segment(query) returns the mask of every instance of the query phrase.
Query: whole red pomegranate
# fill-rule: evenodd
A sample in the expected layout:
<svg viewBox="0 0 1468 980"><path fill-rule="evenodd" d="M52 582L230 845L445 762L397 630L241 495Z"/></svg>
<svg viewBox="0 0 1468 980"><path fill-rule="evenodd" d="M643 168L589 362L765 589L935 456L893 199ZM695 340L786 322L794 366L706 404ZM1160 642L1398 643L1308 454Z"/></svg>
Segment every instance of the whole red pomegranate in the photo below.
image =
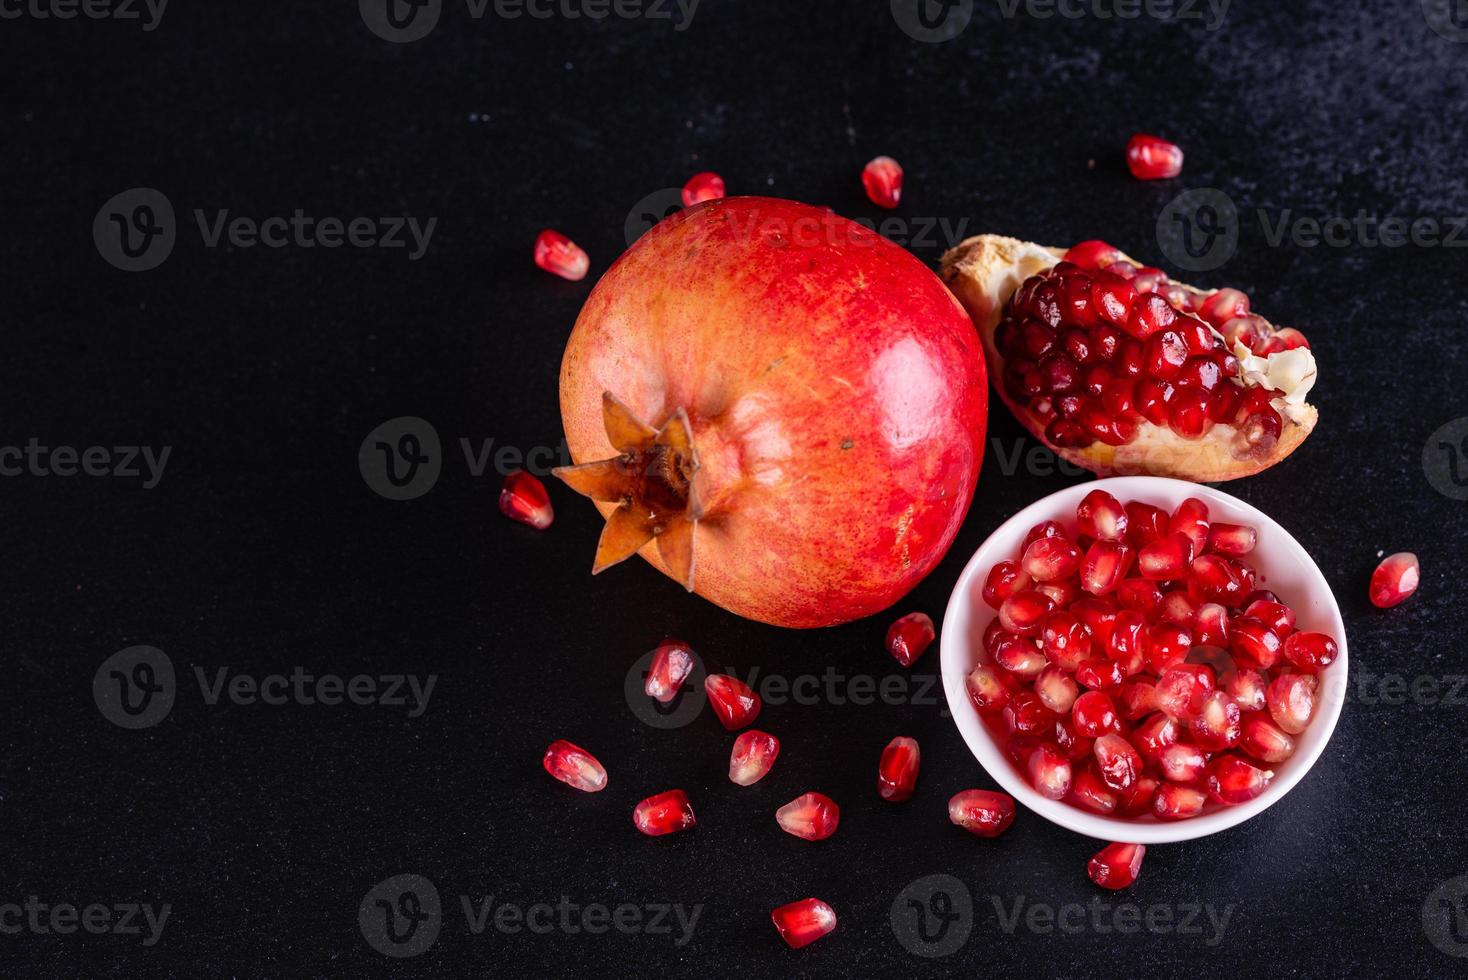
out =
<svg viewBox="0 0 1468 980"><path fill-rule="evenodd" d="M729 198L694 206L665 220L624 254L594 288L567 343L560 380L561 412L575 466L557 470L558 477L593 500L607 519L592 571L596 573L636 553L689 589L740 615L787 628L832 625L879 612L911 589L939 562L964 519L980 471L987 414L986 374L979 339L966 313L937 277L911 254L864 227L821 209L772 198Z"/></svg>

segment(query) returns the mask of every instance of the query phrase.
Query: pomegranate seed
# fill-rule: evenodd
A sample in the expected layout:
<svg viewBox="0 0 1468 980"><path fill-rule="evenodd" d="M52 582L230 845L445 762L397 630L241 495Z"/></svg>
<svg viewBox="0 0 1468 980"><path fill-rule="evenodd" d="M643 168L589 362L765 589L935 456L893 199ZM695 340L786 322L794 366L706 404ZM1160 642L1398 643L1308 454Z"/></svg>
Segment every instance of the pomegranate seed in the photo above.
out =
<svg viewBox="0 0 1468 980"><path fill-rule="evenodd" d="M998 837L1013 824L1016 810L1015 801L1004 793L969 788L956 794L948 802L949 821L977 836L988 838Z"/></svg>
<svg viewBox="0 0 1468 980"><path fill-rule="evenodd" d="M1156 685L1157 706L1160 710L1175 718L1182 719L1190 718L1199 711L1205 698L1217 688L1213 670L1205 664L1178 663L1161 674Z"/></svg>
<svg viewBox="0 0 1468 980"><path fill-rule="evenodd" d="M762 731L752 729L742 733L736 738L731 754L729 769L729 779L738 786L749 786L757 782L769 773L779 753L780 745L778 738Z"/></svg>
<svg viewBox="0 0 1468 980"><path fill-rule="evenodd" d="M1191 566L1195 549L1192 541L1186 534L1171 533L1166 536L1143 546L1139 552L1137 566L1142 576L1152 581L1165 581L1183 578Z"/></svg>
<svg viewBox="0 0 1468 980"><path fill-rule="evenodd" d="M1294 740L1262 712L1245 713L1242 722L1242 735L1239 748L1249 755L1265 763L1276 764L1287 760L1295 750Z"/></svg>
<svg viewBox="0 0 1468 980"><path fill-rule="evenodd" d="M1106 274L1094 280L1091 287L1091 299L1092 305L1099 315L1115 327L1124 327L1130 315L1130 311L1137 297L1136 289L1127 280ZM1103 335L1112 338L1109 345L1114 351L1116 343L1119 339L1113 330Z"/></svg>
<svg viewBox="0 0 1468 980"><path fill-rule="evenodd" d="M1077 507L1077 533L1098 540L1123 541L1127 531L1127 517L1125 509L1115 497L1103 490L1090 491Z"/></svg>
<svg viewBox="0 0 1468 980"><path fill-rule="evenodd" d="M1146 666L1153 673L1161 675L1171 667L1181 663L1187 656L1193 645L1192 633L1189 628L1168 623L1158 623L1148 630L1145 643Z"/></svg>
<svg viewBox="0 0 1468 980"><path fill-rule="evenodd" d="M1051 612L1042 620L1040 636L1045 658L1067 671L1073 671L1091 654L1092 640L1087 628L1067 612Z"/></svg>
<svg viewBox="0 0 1468 980"><path fill-rule="evenodd" d="M601 763L592 755L569 741L556 739L547 747L543 759L543 765L546 771L556 779L573 788L588 793L601 791L607 784L607 774Z"/></svg>
<svg viewBox="0 0 1468 980"><path fill-rule="evenodd" d="M1080 563L1080 551L1068 540L1061 538L1040 538L1027 547L1021 560L1021 568L1037 582L1049 582L1066 578L1076 571Z"/></svg>
<svg viewBox="0 0 1468 980"><path fill-rule="evenodd" d="M771 912L771 919L782 940L792 949L800 949L830 933L836 928L836 915L828 904L816 898L807 898L778 907Z"/></svg>
<svg viewBox="0 0 1468 980"><path fill-rule="evenodd" d="M1176 590L1164 594L1154 615L1164 622L1179 626L1191 627L1196 619L1198 605L1186 591Z"/></svg>
<svg viewBox="0 0 1468 980"><path fill-rule="evenodd" d="M663 703L672 702L694 667L694 652L680 640L667 638L656 649L649 667L644 686L645 694Z"/></svg>
<svg viewBox="0 0 1468 980"><path fill-rule="evenodd" d="M1224 691L1214 691L1204 697L1197 712L1192 718L1190 727L1194 740L1198 746L1210 752L1219 751L1237 746L1242 738L1240 706Z"/></svg>
<svg viewBox="0 0 1468 980"><path fill-rule="evenodd" d="M1097 540L1088 549L1081 565L1081 585L1084 590L1095 595L1104 595L1114 590L1124 579L1132 564L1132 552L1128 545L1112 540Z"/></svg>
<svg viewBox="0 0 1468 980"><path fill-rule="evenodd" d="M1250 305L1248 296L1237 289L1225 288L1216 291L1208 296L1199 307L1198 312L1201 317L1215 326L1220 327L1231 319L1248 316Z"/></svg>
<svg viewBox="0 0 1468 980"><path fill-rule="evenodd" d="M1288 734L1297 735L1305 730L1315 710L1318 681L1314 676L1295 674L1281 674L1273 680L1266 693L1266 701L1270 715L1279 728Z"/></svg>
<svg viewBox="0 0 1468 980"><path fill-rule="evenodd" d="M1102 240L1089 240L1077 244L1066 252L1063 261L1072 263L1084 269L1093 271L1105 268L1118 260L1120 251Z"/></svg>
<svg viewBox="0 0 1468 980"><path fill-rule="evenodd" d="M1264 622L1247 616L1236 620L1231 624L1229 649L1243 666L1267 671L1278 663L1282 644L1277 634Z"/></svg>
<svg viewBox="0 0 1468 980"><path fill-rule="evenodd" d="M1010 561L998 562L990 571L982 589L982 597L987 604L997 610L1005 600L1016 593L1030 588L1032 584L1030 576L1022 570L1018 562Z"/></svg>
<svg viewBox="0 0 1468 980"><path fill-rule="evenodd" d="M696 826L697 821L686 794L683 790L675 789L651 796L638 803L633 812L633 821L638 830L649 836L659 836L677 832Z"/></svg>
<svg viewBox="0 0 1468 980"><path fill-rule="evenodd" d="M1117 613L1111 634L1106 643L1106 653L1118 662L1129 661L1144 654L1144 640L1147 627L1146 620L1142 613L1131 609L1123 609Z"/></svg>
<svg viewBox="0 0 1468 980"><path fill-rule="evenodd" d="M542 530L550 526L554 519L553 509L543 483L532 474L518 470L507 474L499 496L499 508L504 515L522 524Z"/></svg>
<svg viewBox="0 0 1468 980"><path fill-rule="evenodd" d="M1052 520L1045 520L1036 525L1029 530L1021 546L1021 553L1035 541L1044 538L1057 538L1068 539L1067 532L1059 522Z"/></svg>
<svg viewBox="0 0 1468 980"><path fill-rule="evenodd" d="M979 712L991 712L1003 709L1010 699L1010 692L993 668L981 665L970 672L966 679L966 687L970 698Z"/></svg>
<svg viewBox="0 0 1468 980"><path fill-rule="evenodd" d="M866 164L862 174L862 181L868 197L877 206L889 209L896 208L899 204L903 188L904 173L902 168L892 157L880 156Z"/></svg>
<svg viewBox="0 0 1468 980"><path fill-rule="evenodd" d="M1273 771L1260 769L1235 754L1225 754L1212 761L1208 767L1206 785L1210 798L1225 805L1236 805L1255 799L1265 791L1274 775Z"/></svg>
<svg viewBox="0 0 1468 980"><path fill-rule="evenodd" d="M1154 293L1146 293L1141 290L1140 284L1133 283L1140 293L1123 328L1137 340L1145 341L1154 335L1169 329L1177 319L1177 314L1165 298ZM1151 356L1144 351L1142 363L1146 366L1151 360Z"/></svg>
<svg viewBox="0 0 1468 980"><path fill-rule="evenodd" d="M1207 801L1206 792L1175 782L1163 782L1158 788L1152 800L1152 812L1160 820L1177 820L1190 818L1199 814Z"/></svg>
<svg viewBox="0 0 1468 980"><path fill-rule="evenodd" d="M1071 791L1067 801L1098 813L1109 814L1115 811L1119 802L1119 794L1106 785L1098 769L1094 757L1082 761L1079 767L1074 770Z"/></svg>
<svg viewBox="0 0 1468 980"><path fill-rule="evenodd" d="M999 610L999 619L1006 630L1022 636L1030 636L1036 634L1045 615L1050 612L1054 605L1053 600L1037 591L1027 590L1016 593L1002 603Z"/></svg>
<svg viewBox="0 0 1468 980"><path fill-rule="evenodd" d="M701 172L690 178L682 190L682 199L685 206L689 207L706 201L722 199L726 194L725 180L715 172Z"/></svg>
<svg viewBox="0 0 1468 980"><path fill-rule="evenodd" d="M586 252L566 236L554 230L547 229L540 232L536 239L534 247L534 260L536 265L546 271L571 281L579 281L585 278L589 270L589 258Z"/></svg>
<svg viewBox="0 0 1468 980"><path fill-rule="evenodd" d="M1169 531L1174 534L1181 533L1187 535L1193 546L1192 551L1195 556L1204 553L1209 537L1209 509L1204 502L1195 497L1191 497L1184 500L1170 518Z"/></svg>
<svg viewBox="0 0 1468 980"><path fill-rule="evenodd" d="M1095 738L1110 732L1119 732L1121 727L1114 704L1108 695L1100 691L1092 690L1080 695L1075 701L1072 711L1076 731L1086 737Z"/></svg>
<svg viewBox="0 0 1468 980"><path fill-rule="evenodd" d="M1130 502L1125 507L1128 518L1128 543L1139 549L1166 536L1170 519L1166 511L1144 503Z"/></svg>
<svg viewBox="0 0 1468 980"><path fill-rule="evenodd" d="M1284 350L1303 348L1310 348L1309 342L1301 332L1294 328L1285 327L1277 331L1273 339Z"/></svg>
<svg viewBox="0 0 1468 980"><path fill-rule="evenodd" d="M1252 526L1218 522L1210 526L1207 544L1207 551L1232 557L1240 557L1253 551L1257 542L1257 531Z"/></svg>
<svg viewBox="0 0 1468 980"><path fill-rule="evenodd" d="M1042 583L1035 587L1035 591L1045 595L1052 603L1052 608L1066 608L1082 595L1078 577L1072 576L1068 579Z"/></svg>
<svg viewBox="0 0 1468 980"><path fill-rule="evenodd" d="M1023 689L1012 692L1003 710L1005 722L1010 732L1018 734L1033 734L1051 727L1055 717L1032 691Z"/></svg>
<svg viewBox="0 0 1468 980"><path fill-rule="evenodd" d="M1165 779L1173 782L1190 783L1202 778L1209 756L1197 746L1190 743L1178 742L1163 748L1158 759L1160 771Z"/></svg>
<svg viewBox="0 0 1468 980"><path fill-rule="evenodd" d="M1145 365L1150 375L1163 380L1174 380L1180 375L1188 357L1188 350L1181 334L1174 330L1166 329L1149 335L1144 346ZM1160 297L1153 297L1154 300L1160 300L1165 303Z"/></svg>
<svg viewBox="0 0 1468 980"><path fill-rule="evenodd" d="M1132 742L1144 756L1156 763L1160 762L1161 754L1167 747L1177 743L1181 733L1181 725L1173 718L1160 712L1147 718L1137 726L1132 735Z"/></svg>
<svg viewBox="0 0 1468 980"><path fill-rule="evenodd" d="M1260 458L1272 452L1278 440L1282 427L1280 415L1272 409L1267 408L1262 411L1248 415L1239 427L1232 442L1231 451L1236 458Z"/></svg>
<svg viewBox="0 0 1468 980"><path fill-rule="evenodd" d="M1123 608L1144 614L1149 614L1155 610L1161 599L1161 593L1155 583L1144 578L1126 578L1117 589L1115 594L1119 603Z"/></svg>
<svg viewBox="0 0 1468 980"><path fill-rule="evenodd" d="M877 785L879 796L889 802L900 802L911 799L920 768L920 750L916 740L906 737L896 737L886 746L880 758Z"/></svg>
<svg viewBox="0 0 1468 980"><path fill-rule="evenodd" d="M730 675L710 675L705 678L705 690L710 704L722 725L729 731L734 731L753 723L760 712L762 705L761 698L747 685Z"/></svg>
<svg viewBox="0 0 1468 980"><path fill-rule="evenodd" d="M1060 800L1071 790L1072 772L1070 762L1057 748L1047 744L1041 744L1033 750L1028 761L1028 767L1031 783L1041 795L1053 800Z"/></svg>
<svg viewBox="0 0 1468 980"><path fill-rule="evenodd" d="M1153 798L1159 786L1159 781L1149 776L1140 776L1130 789L1121 794L1117 814L1123 816L1140 816L1151 812Z"/></svg>
<svg viewBox="0 0 1468 980"><path fill-rule="evenodd" d="M1283 648L1284 658L1292 665L1303 670L1313 670L1325 667L1334 662L1338 654L1337 644L1329 635L1316 632L1298 632L1291 635L1285 640Z"/></svg>
<svg viewBox="0 0 1468 980"><path fill-rule="evenodd" d="M1142 771L1142 760L1135 748L1122 736L1112 733L1097 738L1092 749L1098 769L1106 785L1118 791L1124 791L1130 788Z"/></svg>
<svg viewBox="0 0 1468 980"><path fill-rule="evenodd" d="M836 803L825 795L817 792L807 792L776 810L776 819L781 829L794 836L813 841L829 838L836 830L839 823L840 811Z"/></svg>
<svg viewBox="0 0 1468 980"><path fill-rule="evenodd" d="M910 667L925 651L936 636L934 625L930 617L918 611L903 616L891 624L886 635L886 644L888 652L904 667Z"/></svg>
<svg viewBox="0 0 1468 980"><path fill-rule="evenodd" d="M1068 714L1080 692L1077 682L1061 667L1055 664L1050 664L1041 671L1035 680L1034 692L1047 709L1058 714Z"/></svg>
<svg viewBox="0 0 1468 980"><path fill-rule="evenodd" d="M1083 624L1096 645L1103 645L1108 642L1114 629L1118 614L1117 607L1107 599L1086 596L1073 603L1069 611Z"/></svg>
<svg viewBox="0 0 1468 980"><path fill-rule="evenodd" d="M1131 137L1126 148L1127 165L1134 177L1141 180L1169 179L1180 175L1183 164L1183 151L1178 146L1151 135L1139 133Z"/></svg>
<svg viewBox="0 0 1468 980"><path fill-rule="evenodd" d="M1372 575L1369 592L1370 602L1379 608L1389 608L1397 605L1412 595L1419 588L1420 570L1417 557L1411 553L1403 552L1390 555L1382 561Z"/></svg>
<svg viewBox="0 0 1468 980"><path fill-rule="evenodd" d="M1266 707L1266 692L1267 684L1262 674L1256 670L1244 668L1227 671L1219 680L1219 688L1233 698L1243 712L1247 713L1264 711Z"/></svg>
<svg viewBox="0 0 1468 980"><path fill-rule="evenodd" d="M1127 681L1121 686L1117 699L1122 717L1130 721L1134 721L1145 716L1158 709L1155 684L1142 680Z"/></svg>
<svg viewBox="0 0 1468 980"><path fill-rule="evenodd" d="M1091 658L1082 662L1075 671L1075 679L1081 685L1093 691L1111 691L1119 688L1127 676L1118 662L1102 658Z"/></svg>
<svg viewBox="0 0 1468 980"><path fill-rule="evenodd" d="M1120 890L1133 884L1138 878L1146 850L1145 845L1128 843L1110 843L1095 855L1088 863L1088 876L1098 886L1112 890Z"/></svg>
<svg viewBox="0 0 1468 980"><path fill-rule="evenodd" d="M1295 630L1296 617L1294 611L1282 603L1265 599L1257 599L1247 603L1244 607L1243 616L1261 621L1266 625L1281 639L1287 639Z"/></svg>
<svg viewBox="0 0 1468 980"><path fill-rule="evenodd" d="M1204 601L1220 603L1229 606L1238 606L1249 590L1237 567L1229 561L1216 555L1203 554L1196 558L1191 565L1188 583L1189 591Z"/></svg>
<svg viewBox="0 0 1468 980"><path fill-rule="evenodd" d="M1005 638L1001 638L993 655L995 664L1010 674L1022 678L1028 679L1037 676L1047 663L1045 656L1030 639L1010 636Z"/></svg>
<svg viewBox="0 0 1468 980"><path fill-rule="evenodd" d="M1193 623L1194 641L1197 645L1226 648L1228 637L1228 612L1226 607L1217 603L1204 603L1198 607Z"/></svg>
<svg viewBox="0 0 1468 980"><path fill-rule="evenodd" d="M1092 753L1093 739L1079 735L1075 730L1072 721L1066 717L1058 717L1053 732L1053 743L1071 762L1089 758ZM1041 737L1040 742L1046 741Z"/></svg>

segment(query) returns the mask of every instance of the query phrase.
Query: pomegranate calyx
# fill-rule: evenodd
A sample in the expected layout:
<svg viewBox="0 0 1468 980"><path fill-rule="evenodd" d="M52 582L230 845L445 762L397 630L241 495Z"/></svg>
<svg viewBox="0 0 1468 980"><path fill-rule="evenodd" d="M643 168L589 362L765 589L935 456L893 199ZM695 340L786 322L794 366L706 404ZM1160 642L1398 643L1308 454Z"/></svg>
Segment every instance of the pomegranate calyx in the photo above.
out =
<svg viewBox="0 0 1468 980"><path fill-rule="evenodd" d="M574 466L554 468L553 475L581 494L597 501L620 504L609 516L598 543L592 573L598 573L630 557L656 538L660 556L681 584L690 592L694 590L694 532L703 512L694 482L699 466L687 412L680 407L656 430L610 392L603 392L603 420L609 442L619 451L619 456Z"/></svg>

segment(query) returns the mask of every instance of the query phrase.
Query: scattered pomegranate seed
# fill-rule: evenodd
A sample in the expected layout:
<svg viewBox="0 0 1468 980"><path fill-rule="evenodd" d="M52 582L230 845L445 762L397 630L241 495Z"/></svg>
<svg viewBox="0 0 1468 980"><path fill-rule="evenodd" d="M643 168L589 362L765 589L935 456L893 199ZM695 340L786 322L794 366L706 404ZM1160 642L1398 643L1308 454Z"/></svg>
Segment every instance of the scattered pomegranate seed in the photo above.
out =
<svg viewBox="0 0 1468 980"><path fill-rule="evenodd" d="M1253 551L1257 541L1257 531L1252 526L1218 522L1210 526L1207 546L1209 551L1232 557L1240 557Z"/></svg>
<svg viewBox="0 0 1468 980"><path fill-rule="evenodd" d="M867 163L862 174L862 181L869 199L875 204L883 208L892 209L897 207L902 196L904 174L901 166L892 157L880 156Z"/></svg>
<svg viewBox="0 0 1468 980"><path fill-rule="evenodd" d="M1290 757L1296 749L1293 738L1277 726L1268 716L1261 712L1245 713L1242 722L1242 738L1239 746L1242 751L1263 762L1272 764L1282 762Z"/></svg>
<svg viewBox="0 0 1468 980"><path fill-rule="evenodd" d="M925 651L936 636L933 622L929 616L921 612L914 612L903 616L891 624L886 634L886 644L888 652L904 667L910 667Z"/></svg>
<svg viewBox="0 0 1468 980"><path fill-rule="evenodd" d="M1389 608L1397 605L1412 595L1419 588L1420 570L1417 557L1413 553L1403 552L1388 556L1378 565L1371 578L1369 593L1371 603L1379 608Z"/></svg>
<svg viewBox="0 0 1468 980"><path fill-rule="evenodd" d="M907 737L896 737L884 749L880 758L877 786L879 796L889 802L902 802L910 799L914 791L920 767L920 750L917 740Z"/></svg>
<svg viewBox="0 0 1468 980"><path fill-rule="evenodd" d="M776 810L776 820L783 831L809 841L823 840L834 834L839 824L840 812L838 805L826 795L816 792L807 792Z"/></svg>
<svg viewBox="0 0 1468 980"><path fill-rule="evenodd" d="M1061 800L1070 790L1072 779L1072 772L1069 760L1055 747L1042 743L1033 750L1029 758L1028 765L1031 783L1040 794L1052 800Z"/></svg>
<svg viewBox="0 0 1468 980"><path fill-rule="evenodd" d="M828 904L816 898L807 898L774 909L771 913L771 919L782 940L792 949L799 949L827 935L836 928L836 915Z"/></svg>
<svg viewBox="0 0 1468 980"><path fill-rule="evenodd" d="M1228 805L1236 805L1255 799L1265 791L1274 775L1271 770L1261 770L1235 754L1224 754L1213 760L1208 767L1206 784L1209 796L1216 801Z"/></svg>
<svg viewBox="0 0 1468 980"><path fill-rule="evenodd" d="M731 754L729 769L729 779L738 786L751 786L769 773L779 753L780 745L778 738L762 731L752 729L742 733L736 738Z"/></svg>
<svg viewBox="0 0 1468 980"><path fill-rule="evenodd" d="M682 198L684 205L689 207L706 201L722 199L726 193L725 182L721 176L713 172L701 172L690 178L682 190Z"/></svg>
<svg viewBox="0 0 1468 980"><path fill-rule="evenodd" d="M601 791L607 784L607 774L601 763L592 755L569 741L557 740L550 743L543 756L543 766L548 773L558 780L575 789L588 793Z"/></svg>
<svg viewBox="0 0 1468 980"><path fill-rule="evenodd" d="M955 794L950 800L948 806L949 820L979 837L993 838L1002 834L1014 821L1016 809L1014 800L1006 794L987 790L969 789Z"/></svg>
<svg viewBox="0 0 1468 980"><path fill-rule="evenodd" d="M553 521L554 513L546 489L540 480L528 472L517 470L506 475L499 497L499 507L502 513L513 520L531 527L542 530L549 527Z"/></svg>
<svg viewBox="0 0 1468 980"><path fill-rule="evenodd" d="M1159 785L1152 802L1152 812L1160 820L1177 820L1189 818L1200 814L1208 798L1205 792L1176 782L1165 782Z"/></svg>
<svg viewBox="0 0 1468 980"><path fill-rule="evenodd" d="M638 803L633 812L633 821L638 830L649 836L659 836L677 832L696 826L697 821L685 792L675 789L651 796Z"/></svg>
<svg viewBox="0 0 1468 980"><path fill-rule="evenodd" d="M1132 175L1141 180L1169 179L1180 175L1183 164L1183 152L1180 147L1154 136L1140 133L1131 137L1126 147L1126 160Z"/></svg>
<svg viewBox="0 0 1468 980"><path fill-rule="evenodd" d="M746 684L729 675L718 674L705 677L705 689L711 706L722 725L729 731L734 731L753 723L759 714L762 706L761 698Z"/></svg>
<svg viewBox="0 0 1468 980"><path fill-rule="evenodd" d="M1292 735L1298 735L1306 729L1315 710L1318 681L1314 676L1298 674L1280 674L1270 685L1266 693L1266 699L1269 712L1275 723L1285 732Z"/></svg>
<svg viewBox="0 0 1468 980"><path fill-rule="evenodd" d="M980 712L994 712L1003 709L1009 701L1010 691L991 667L981 665L970 672L966 679L966 688L971 699Z"/></svg>
<svg viewBox="0 0 1468 980"><path fill-rule="evenodd" d="M554 230L547 229L540 232L535 242L534 251L534 263L542 269L570 281L579 281L585 278L589 270L589 258L587 253L566 236Z"/></svg>
<svg viewBox="0 0 1468 980"><path fill-rule="evenodd" d="M649 667L644 686L645 694L663 703L671 702L676 696L684 682L692 671L694 663L694 654L691 648L678 639L667 638L656 649Z"/></svg>
<svg viewBox="0 0 1468 980"><path fill-rule="evenodd" d="M1110 843L1094 856L1088 864L1088 874L1091 880L1100 887L1115 890L1126 888L1137 880L1146 851L1145 845L1126 843Z"/></svg>
<svg viewBox="0 0 1468 980"><path fill-rule="evenodd" d="M1118 791L1128 790L1142 772L1142 759L1134 747L1122 736L1112 733L1097 738L1092 749L1098 769L1106 785Z"/></svg>
<svg viewBox="0 0 1468 980"><path fill-rule="evenodd" d="M1326 634L1317 632L1298 632L1291 635L1285 640L1283 650L1285 659L1294 666L1302 670L1315 670L1325 667L1334 662L1338 654L1338 647L1334 640Z"/></svg>

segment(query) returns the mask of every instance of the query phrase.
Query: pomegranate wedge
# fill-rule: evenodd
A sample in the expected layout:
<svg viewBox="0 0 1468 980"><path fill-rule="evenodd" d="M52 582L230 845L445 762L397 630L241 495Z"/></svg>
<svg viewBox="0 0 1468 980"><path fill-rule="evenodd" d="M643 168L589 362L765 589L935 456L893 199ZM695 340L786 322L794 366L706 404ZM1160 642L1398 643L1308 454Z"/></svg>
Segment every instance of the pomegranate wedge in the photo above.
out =
<svg viewBox="0 0 1468 980"><path fill-rule="evenodd" d="M1065 251L992 234L969 239L944 255L942 275L968 311L982 336L992 381L1002 400L1029 430L1066 460L1100 474L1154 474L1207 483L1252 475L1283 460L1299 446L1317 423L1317 411L1304 400L1316 379L1316 363L1303 336L1293 329L1279 330L1249 310L1248 298L1236 290L1204 291L1172 281L1159 269L1146 267L1103 242L1087 242Z"/></svg>

